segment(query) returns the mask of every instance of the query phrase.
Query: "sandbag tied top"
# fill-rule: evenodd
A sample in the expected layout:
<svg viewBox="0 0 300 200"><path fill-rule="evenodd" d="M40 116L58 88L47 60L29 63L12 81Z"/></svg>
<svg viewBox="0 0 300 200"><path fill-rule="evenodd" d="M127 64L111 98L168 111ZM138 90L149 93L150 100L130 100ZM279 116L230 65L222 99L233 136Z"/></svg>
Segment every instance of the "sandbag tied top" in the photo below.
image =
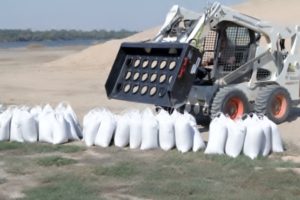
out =
<svg viewBox="0 0 300 200"><path fill-rule="evenodd" d="M95 145L97 145L105 148L109 146L111 142L113 135L117 125L116 119L115 115L108 110L104 109L101 112L101 116L100 123L95 140Z"/></svg>
<svg viewBox="0 0 300 200"><path fill-rule="evenodd" d="M53 113L54 111L54 110L50 104L46 104L43 108L42 112L45 113Z"/></svg>
<svg viewBox="0 0 300 200"><path fill-rule="evenodd" d="M10 126L11 122L12 114L11 110L8 109L6 110L5 111L0 113L0 141L8 141L10 138Z"/></svg>
<svg viewBox="0 0 300 200"><path fill-rule="evenodd" d="M244 154L252 159L254 159L258 157L260 155L262 155L265 142L265 137L264 132L262 127L258 121L259 119L256 114L250 114L252 115L248 115L246 119L244 121L245 124L247 129L247 133L245 139L243 150L243 152Z"/></svg>
<svg viewBox="0 0 300 200"><path fill-rule="evenodd" d="M158 121L159 125L159 142L160 148L164 150L165 151L171 150L175 145L175 137L174 120L170 114L166 111L162 109L161 109L157 115L156 117Z"/></svg>
<svg viewBox="0 0 300 200"><path fill-rule="evenodd" d="M141 150L147 150L154 149L159 147L158 142L158 133L159 125L152 111L148 108L147 108L143 111L142 118L142 137Z"/></svg>
<svg viewBox="0 0 300 200"><path fill-rule="evenodd" d="M207 154L224 154L227 137L228 132L226 124L228 119L223 114L219 114L219 116L216 116L211 122L209 126L209 137L207 147L204 153Z"/></svg>
<svg viewBox="0 0 300 200"><path fill-rule="evenodd" d="M236 158L238 156L239 156L243 149L244 142L246 134L247 129L242 120L243 119L239 119L236 121L231 120L233 119L227 118L226 124L228 132L228 135L225 148L226 155Z"/></svg>
<svg viewBox="0 0 300 200"><path fill-rule="evenodd" d="M81 137L82 139L82 131L80 125L80 124L76 115L72 108L69 104L62 102L63 103L59 103L55 110L56 113L61 113L63 116L65 120L67 128L68 136L69 140L80 140Z"/></svg>
<svg viewBox="0 0 300 200"><path fill-rule="evenodd" d="M129 143L130 149L136 149L140 148L142 140L142 116L139 110L133 110L129 111L130 126Z"/></svg>

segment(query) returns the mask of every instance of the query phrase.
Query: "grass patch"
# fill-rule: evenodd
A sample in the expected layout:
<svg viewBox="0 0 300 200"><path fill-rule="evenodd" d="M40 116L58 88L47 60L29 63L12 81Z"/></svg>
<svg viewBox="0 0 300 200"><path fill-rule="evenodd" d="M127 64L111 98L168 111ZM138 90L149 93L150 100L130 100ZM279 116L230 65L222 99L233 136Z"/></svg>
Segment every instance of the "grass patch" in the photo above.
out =
<svg viewBox="0 0 300 200"><path fill-rule="evenodd" d="M141 197L155 199L298 199L300 194L300 176L290 171L282 172L275 171L277 167L284 167L289 168L298 167L298 164L265 158L260 158L252 160L245 156L241 156L235 159L225 156L208 156L201 153L196 153L182 154L173 151L163 156L155 162L144 165L140 163L139 168L143 169L143 176L130 192L132 194L137 194Z"/></svg>
<svg viewBox="0 0 300 200"><path fill-rule="evenodd" d="M86 149L87 148L75 145L56 145L41 143L32 143L34 144L27 143L7 142L0 142L0 152L15 150L17 150L22 154L42 153L60 152L67 153L74 153L82 151L85 151Z"/></svg>
<svg viewBox="0 0 300 200"><path fill-rule="evenodd" d="M37 162L38 165L47 167L50 166L58 166L56 167L62 166L69 165L77 163L77 161L73 159L65 158L64 158L60 156L46 156L48 157L40 158L38 159Z"/></svg>
<svg viewBox="0 0 300 200"><path fill-rule="evenodd" d="M128 162L119 162L115 164L110 166L99 166L94 169L93 173L96 175L101 176L105 176L121 178L128 178L138 174L138 172L136 164Z"/></svg>
<svg viewBox="0 0 300 200"><path fill-rule="evenodd" d="M93 186L90 181L78 176L74 176L74 174L58 174L53 176L47 177L42 180L42 184L38 187L34 188L24 191L26 197L21 200L55 200L59 199L68 200L96 200L100 199L98 189Z"/></svg>
<svg viewBox="0 0 300 200"><path fill-rule="evenodd" d="M0 142L0 151L5 151L18 149L22 148L23 144L22 143L12 142Z"/></svg>

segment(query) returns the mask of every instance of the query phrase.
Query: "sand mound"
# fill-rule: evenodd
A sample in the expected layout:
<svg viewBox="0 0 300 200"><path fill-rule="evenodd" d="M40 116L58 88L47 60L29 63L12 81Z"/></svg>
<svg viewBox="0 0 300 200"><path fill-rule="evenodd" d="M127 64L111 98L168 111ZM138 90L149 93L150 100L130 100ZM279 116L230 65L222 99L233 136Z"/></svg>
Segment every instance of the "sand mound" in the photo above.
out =
<svg viewBox="0 0 300 200"><path fill-rule="evenodd" d="M148 39L153 38L160 28L156 27L146 31L139 33L127 38L119 40L112 40L105 43L92 46L80 52L52 62L46 64L46 66L53 67L67 67L86 68L84 69L99 67L104 71L106 71L110 69L112 65L115 58L117 52L122 42L132 42L148 40ZM253 0L242 4L234 6L234 8L245 14L265 20L273 22L274 24L289 25L293 25L300 24L300 12L297 11L300 6L300 0L287 0L283 2L282 0Z"/></svg>
<svg viewBox="0 0 300 200"><path fill-rule="evenodd" d="M80 52L63 58L46 64L46 66L68 67L69 66L78 68L79 67L89 68L92 67L104 67L105 69L109 68L110 69L112 65L120 46L121 42L133 42L149 40L155 36L159 29L158 26L157 28L153 28L126 38L117 40L111 40L102 44L95 45L88 48Z"/></svg>
<svg viewBox="0 0 300 200"><path fill-rule="evenodd" d="M293 26L299 24L300 26L300 14L299 10L300 6L300 1L298 0L284 0L286 1L280 0L252 0L236 6L234 6L234 10L235 8L241 12L260 19L272 22L274 24L282 25L285 26L290 25L288 26Z"/></svg>

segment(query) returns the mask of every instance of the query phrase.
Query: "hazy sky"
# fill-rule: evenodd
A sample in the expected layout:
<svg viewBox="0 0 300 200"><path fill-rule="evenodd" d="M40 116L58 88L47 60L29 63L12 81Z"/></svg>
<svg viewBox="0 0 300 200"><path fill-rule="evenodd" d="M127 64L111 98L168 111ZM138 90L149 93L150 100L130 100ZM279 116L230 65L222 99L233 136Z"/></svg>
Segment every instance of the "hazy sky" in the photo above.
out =
<svg viewBox="0 0 300 200"><path fill-rule="evenodd" d="M168 12L172 5L176 4L202 13L204 7L208 5L208 2L214 2L211 0L0 0L0 29L12 29L16 28L25 29L29 28L35 30L62 29L79 29L86 30L101 29L118 30L123 28L131 30L141 30L162 24L166 14ZM243 1L244 0L220 0L218 1L228 5Z"/></svg>

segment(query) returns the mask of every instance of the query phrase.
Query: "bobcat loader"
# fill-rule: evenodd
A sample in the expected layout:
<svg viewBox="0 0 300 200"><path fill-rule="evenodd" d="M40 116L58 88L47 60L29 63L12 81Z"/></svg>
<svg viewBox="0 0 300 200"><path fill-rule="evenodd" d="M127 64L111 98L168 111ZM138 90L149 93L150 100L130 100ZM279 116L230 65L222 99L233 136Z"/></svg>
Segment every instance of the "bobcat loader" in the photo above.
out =
<svg viewBox="0 0 300 200"><path fill-rule="evenodd" d="M242 14L216 2L202 14L193 12L174 5L167 16L164 24L155 38L148 42L126 43L122 44L113 65L105 86L108 98L152 104L168 110L184 108L196 116L215 116L218 112L222 112L234 119L239 117L245 113L252 112L263 113L276 123L281 123L287 119L292 107L299 104L300 94L300 85L299 26L283 28L247 15Z"/></svg>

